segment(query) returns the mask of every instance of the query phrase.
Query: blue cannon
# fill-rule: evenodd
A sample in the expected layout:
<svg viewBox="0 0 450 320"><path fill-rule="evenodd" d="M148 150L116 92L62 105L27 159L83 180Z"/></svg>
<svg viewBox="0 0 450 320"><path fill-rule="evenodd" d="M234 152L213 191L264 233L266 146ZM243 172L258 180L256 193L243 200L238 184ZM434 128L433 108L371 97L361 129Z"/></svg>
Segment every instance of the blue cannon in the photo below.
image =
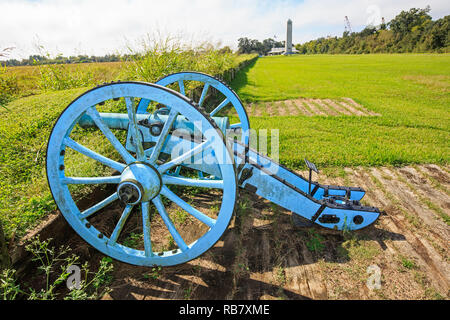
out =
<svg viewBox="0 0 450 320"><path fill-rule="evenodd" d="M233 90L217 78L199 72L181 72L164 77L155 84L140 82L117 82L101 85L77 97L62 113L54 125L48 143L46 165L48 181L53 197L60 211L71 226L84 240L108 256L130 264L145 266L169 266L184 263L197 257L213 246L227 229L235 209L239 188L243 188L292 212L299 220L334 230L357 230L373 224L381 214L377 208L360 205L365 192L362 188L325 185L311 180L311 171L318 171L313 163L307 162L310 172L309 178L305 178L274 161L250 147L250 123L243 104ZM173 203L206 227L206 231L193 240L186 241L167 211L168 202ZM215 190L221 202L216 214L207 213L191 201L184 199L180 192L184 187ZM78 141L74 131L98 129L118 154L118 158L107 157ZM114 192L102 200L87 208L81 208L76 191L78 185L113 185ZM159 214L176 248L154 251L152 237L152 212ZM137 249L128 245L121 235L132 212L137 212L142 223L142 247ZM66 169L75 153L80 153L101 168L100 173L89 177L76 177L76 171ZM96 227L91 220L117 201L123 208L118 219L107 232ZM101 106L122 103L124 112L100 112ZM187 83L196 83L197 95L196 102L186 96L186 91L193 92ZM207 110L203 105L211 92L217 98L215 104ZM117 136L116 130L127 131L121 141ZM226 109L231 109L235 116L227 116Z"/></svg>

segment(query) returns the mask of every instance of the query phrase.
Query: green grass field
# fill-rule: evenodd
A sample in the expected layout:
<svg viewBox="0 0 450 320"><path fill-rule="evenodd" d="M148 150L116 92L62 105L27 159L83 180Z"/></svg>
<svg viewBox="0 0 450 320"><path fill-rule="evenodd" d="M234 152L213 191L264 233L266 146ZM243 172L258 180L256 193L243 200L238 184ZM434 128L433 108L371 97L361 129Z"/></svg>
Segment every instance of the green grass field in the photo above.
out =
<svg viewBox="0 0 450 320"><path fill-rule="evenodd" d="M272 116L250 117L251 127L255 129L280 129L280 162L295 168L303 167L303 159L307 157L322 167L344 166L401 165L413 163L448 163L450 156L450 54L382 55L313 55L265 57L258 59L256 63L239 74L231 85L246 103L252 102L294 99L299 97L322 98L336 98L349 97L365 107L382 115L381 117L335 116Z"/></svg>

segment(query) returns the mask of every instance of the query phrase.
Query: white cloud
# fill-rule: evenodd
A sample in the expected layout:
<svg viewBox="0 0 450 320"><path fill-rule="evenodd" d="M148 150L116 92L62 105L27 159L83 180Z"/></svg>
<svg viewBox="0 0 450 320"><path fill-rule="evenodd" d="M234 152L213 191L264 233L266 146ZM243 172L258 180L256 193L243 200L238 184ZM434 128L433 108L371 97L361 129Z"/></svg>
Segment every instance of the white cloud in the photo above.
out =
<svg viewBox="0 0 450 320"><path fill-rule="evenodd" d="M365 0L336 1L328 0L317 1L311 0L298 1L290 0L248 0L244 1L228 0L179 0L161 1L127 0L0 0L0 47L15 46L13 57L23 58L36 51L33 46L39 43L43 45L53 54L60 53L67 55L84 53L98 55L125 50L126 39L133 42L157 30L164 34L178 35L183 32L189 39L218 41L236 48L238 38L244 36L261 40L276 35L279 40L285 39L285 25L288 18L294 21L294 42L296 43L327 35L341 35L344 29L344 16L348 15L355 30L363 27L371 18L377 20L381 14L388 21L401 11L414 7L422 8L430 4L433 18L439 18L449 13L449 5L447 0L399 0L395 1L379 0L375 1Z"/></svg>

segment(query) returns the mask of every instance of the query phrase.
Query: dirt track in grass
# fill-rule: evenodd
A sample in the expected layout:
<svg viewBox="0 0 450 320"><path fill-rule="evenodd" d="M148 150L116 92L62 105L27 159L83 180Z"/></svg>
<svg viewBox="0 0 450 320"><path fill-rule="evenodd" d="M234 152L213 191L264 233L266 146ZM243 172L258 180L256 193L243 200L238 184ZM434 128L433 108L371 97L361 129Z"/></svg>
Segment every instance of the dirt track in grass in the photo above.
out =
<svg viewBox="0 0 450 320"><path fill-rule="evenodd" d="M162 268L138 267L114 261L113 281L109 286L113 290L102 299L327 299L447 299L449 294L449 235L448 216L450 212L450 175L448 166L418 165L399 168L355 168L319 176L320 183L360 186L367 191L363 203L380 208L384 213L375 224L363 230L346 234L317 227L309 228L298 228L293 225L290 212L267 201L241 190L234 217L229 227L216 245L199 258L178 266ZM103 255L89 246L72 231L64 235L63 241L85 260L89 260L93 266L97 264ZM187 241L196 238L203 232L194 219L180 215L168 204L168 209L177 226L188 231L182 235ZM104 209L92 222L107 234L123 209L117 205ZM185 195L196 203L209 215L214 215L219 202L215 193ZM156 215L152 223L152 239L160 249L169 249L172 245L160 219ZM367 271L369 266L377 266L381 273L381 288L373 290L367 286L367 281L373 274ZM140 233L139 215L130 221L125 234ZM121 239L138 248L142 245L139 238L133 238Z"/></svg>
<svg viewBox="0 0 450 320"><path fill-rule="evenodd" d="M324 116L337 116L341 115L358 116L381 116L379 114L367 109L350 98L332 99L321 99L299 98L294 100L290 100L266 102L250 103L246 109L248 114L253 117L264 116L294 116L298 115L311 116L319 115Z"/></svg>

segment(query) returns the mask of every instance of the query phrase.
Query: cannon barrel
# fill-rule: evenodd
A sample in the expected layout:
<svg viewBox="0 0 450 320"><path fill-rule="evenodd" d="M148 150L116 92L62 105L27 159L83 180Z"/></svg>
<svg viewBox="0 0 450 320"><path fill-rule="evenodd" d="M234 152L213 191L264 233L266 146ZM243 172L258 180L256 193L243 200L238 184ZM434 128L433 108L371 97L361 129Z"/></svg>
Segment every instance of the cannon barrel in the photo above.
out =
<svg viewBox="0 0 450 320"><path fill-rule="evenodd" d="M129 119L127 114L117 113L100 113L101 118L106 125L111 129L128 130ZM168 115L156 114L138 114L136 115L138 123L146 120L146 126L159 122L165 123L167 121ZM184 129L194 133L194 124L185 117L180 115L175 121L173 129ZM223 133L225 136L226 130L230 128L230 125L228 117L212 117L212 119ZM85 114L80 119L78 123L82 128L89 128L96 127L95 123L89 115Z"/></svg>

